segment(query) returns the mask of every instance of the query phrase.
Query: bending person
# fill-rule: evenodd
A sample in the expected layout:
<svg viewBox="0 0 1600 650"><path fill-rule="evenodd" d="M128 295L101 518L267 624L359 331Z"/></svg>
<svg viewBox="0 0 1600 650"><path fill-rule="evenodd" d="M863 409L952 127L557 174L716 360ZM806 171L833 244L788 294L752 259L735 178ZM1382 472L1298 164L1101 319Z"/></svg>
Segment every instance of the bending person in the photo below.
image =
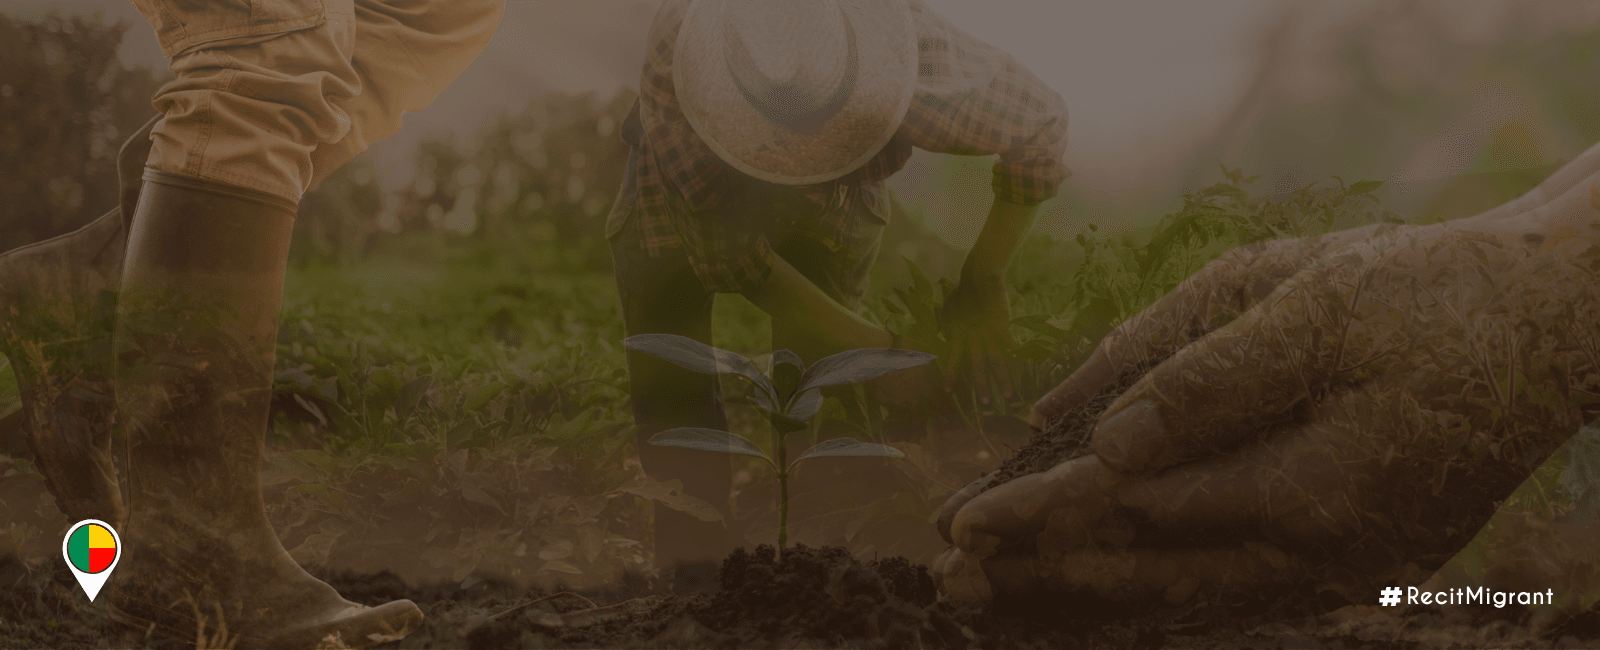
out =
<svg viewBox="0 0 1600 650"><path fill-rule="evenodd" d="M666 0L650 30L639 101L622 132L631 148L629 169L607 225L627 334L669 333L711 343L711 309L716 293L740 293L772 317L773 347L794 350L808 363L838 350L896 347L896 337L857 314L889 214L885 180L903 167L914 147L938 153L999 156L993 183L995 198L986 215L961 215L984 224L946 309L955 358L972 370L981 391L1006 389L995 370L1011 340L1004 273L1043 200L1053 197L1068 172L1063 163L1067 116L1063 100L1011 56L959 30L919 0L850 1L835 3L745 2ZM726 459L645 444L654 433L678 426L728 428L717 380L640 353L628 352L630 388L642 466L656 480L682 480L685 492L727 513L732 471ZM677 566L677 588L708 587L716 562L733 544L724 525L657 507L655 535L658 566Z"/></svg>

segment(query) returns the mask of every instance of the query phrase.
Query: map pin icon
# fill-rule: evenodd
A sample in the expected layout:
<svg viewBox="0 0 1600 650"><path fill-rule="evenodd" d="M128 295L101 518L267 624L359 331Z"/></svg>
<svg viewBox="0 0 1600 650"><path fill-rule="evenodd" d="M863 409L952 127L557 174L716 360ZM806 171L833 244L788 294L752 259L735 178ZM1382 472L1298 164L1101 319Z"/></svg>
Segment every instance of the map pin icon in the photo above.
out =
<svg viewBox="0 0 1600 650"><path fill-rule="evenodd" d="M78 522L69 529L63 542L63 553L69 568L92 603L120 559L122 548L118 534L110 525L98 520L90 519Z"/></svg>

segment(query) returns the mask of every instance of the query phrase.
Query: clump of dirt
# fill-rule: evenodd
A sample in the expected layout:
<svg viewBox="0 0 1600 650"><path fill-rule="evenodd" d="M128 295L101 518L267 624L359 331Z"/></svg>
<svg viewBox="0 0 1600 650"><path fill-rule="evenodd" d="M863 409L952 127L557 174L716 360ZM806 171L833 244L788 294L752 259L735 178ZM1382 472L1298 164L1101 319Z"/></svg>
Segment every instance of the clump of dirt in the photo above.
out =
<svg viewBox="0 0 1600 650"><path fill-rule="evenodd" d="M1057 465L1092 453L1089 444L1090 436L1100 417L1112 403L1150 370L1156 367L1163 359L1153 359L1124 370L1113 382L1106 385L1099 393L1060 416L1052 420L1023 447L1003 462L992 474L986 488L1001 485L1022 476L1047 471Z"/></svg>

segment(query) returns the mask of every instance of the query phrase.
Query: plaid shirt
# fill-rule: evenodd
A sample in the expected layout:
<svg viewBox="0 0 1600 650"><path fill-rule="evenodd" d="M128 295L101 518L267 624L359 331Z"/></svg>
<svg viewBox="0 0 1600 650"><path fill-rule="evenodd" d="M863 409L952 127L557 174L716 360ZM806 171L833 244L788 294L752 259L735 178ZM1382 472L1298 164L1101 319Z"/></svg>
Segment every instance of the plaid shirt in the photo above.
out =
<svg viewBox="0 0 1600 650"><path fill-rule="evenodd" d="M1070 175L1062 160L1066 142L1066 106L1061 98L1010 55L961 31L917 0L909 1L919 44L918 78L909 111L892 140L862 167L835 181L801 189L819 208L807 230L820 234L824 244L836 250L854 225L846 222L855 211L848 209L821 210L835 200L883 200L881 192L847 192L840 189L879 183L903 168L914 146L931 152L964 155L999 155L992 181L997 200L1032 206L1055 196L1058 184ZM762 183L728 166L700 139L680 110L672 75L673 49L689 0L665 0L655 19L649 35L639 99L622 131L624 139L640 150L636 167L638 200L634 213L646 253L653 257L683 251L704 287L713 292L740 293L759 287L771 272L774 253L764 231L744 215L722 214L716 209L730 183Z"/></svg>

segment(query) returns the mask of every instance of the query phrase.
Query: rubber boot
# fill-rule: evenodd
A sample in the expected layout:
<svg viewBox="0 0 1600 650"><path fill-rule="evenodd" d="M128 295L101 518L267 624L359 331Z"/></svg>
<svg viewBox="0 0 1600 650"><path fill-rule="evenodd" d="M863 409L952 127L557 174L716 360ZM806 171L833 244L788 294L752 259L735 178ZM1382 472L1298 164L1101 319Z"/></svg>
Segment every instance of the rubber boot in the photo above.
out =
<svg viewBox="0 0 1600 650"><path fill-rule="evenodd" d="M139 177L151 147L149 136L158 115L126 141L119 154L119 206L77 231L0 254L0 350L6 355L19 384L22 401L22 429L36 465L62 512L74 521L92 518L120 526L124 512L111 451L111 436L114 417L112 334L127 232L140 187Z"/></svg>
<svg viewBox="0 0 1600 650"><path fill-rule="evenodd" d="M124 266L116 338L119 414L128 442L129 514L121 537L128 553L106 586L114 619L176 639L204 639L238 648L364 647L401 638L418 627L424 615L407 599L372 608L346 601L330 586L310 576L284 550L264 511L259 482L271 393L275 341L295 205L283 199L247 189L147 170Z"/></svg>

